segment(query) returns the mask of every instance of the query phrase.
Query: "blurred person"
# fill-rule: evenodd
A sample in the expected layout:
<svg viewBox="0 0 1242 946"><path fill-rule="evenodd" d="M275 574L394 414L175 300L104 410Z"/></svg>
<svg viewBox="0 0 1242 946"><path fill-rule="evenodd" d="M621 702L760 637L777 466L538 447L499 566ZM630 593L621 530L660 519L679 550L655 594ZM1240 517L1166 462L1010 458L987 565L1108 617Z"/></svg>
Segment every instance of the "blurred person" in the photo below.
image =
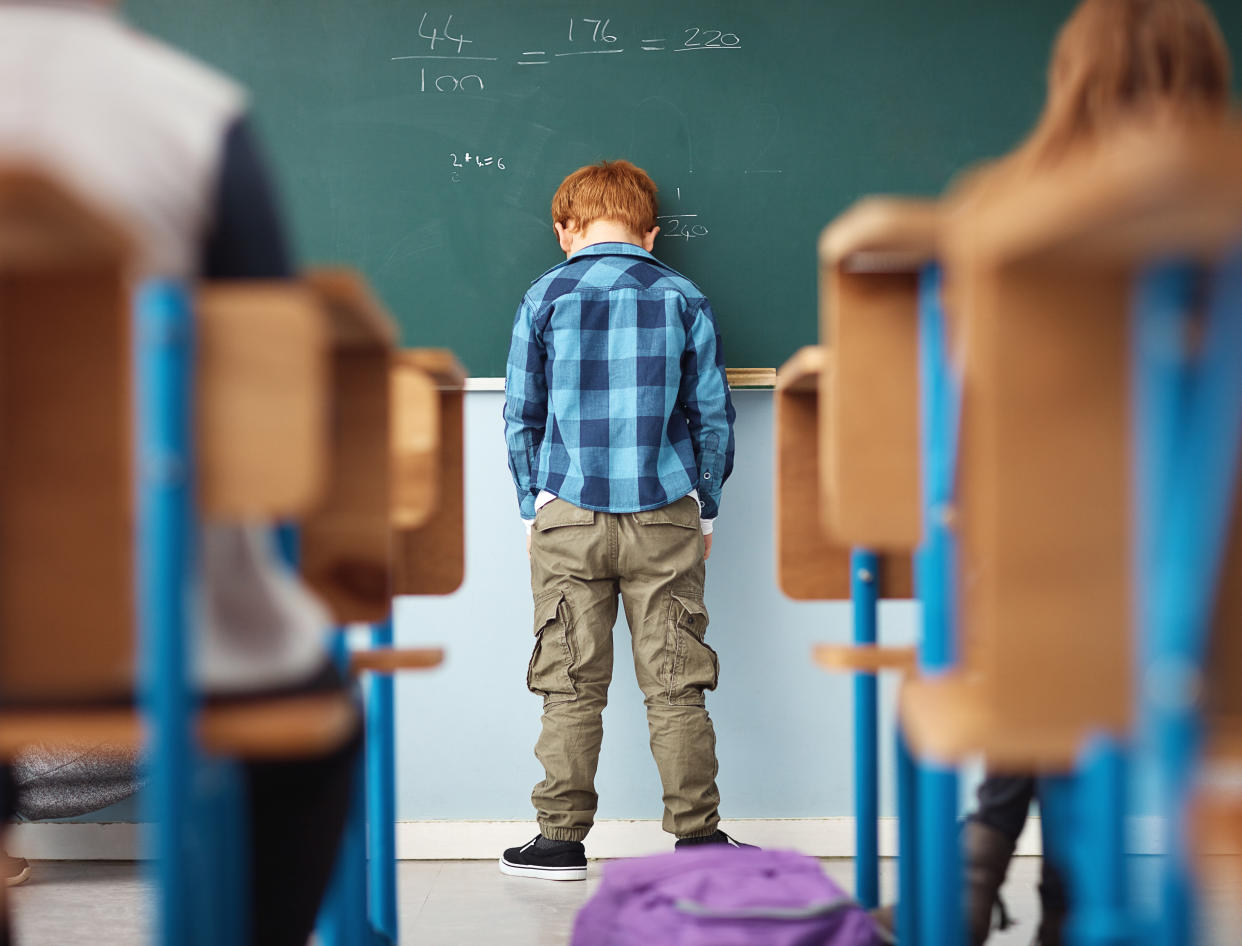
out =
<svg viewBox="0 0 1242 946"><path fill-rule="evenodd" d="M294 274L275 198L250 122L245 91L215 71L129 28L104 0L0 0L0 162L36 164L128 228L138 246L138 276L180 280L240 278L281 279ZM192 663L197 683L211 701L336 688L344 685L326 657L327 614L279 559L265 525L205 526L199 550L203 594ZM358 733L328 755L288 761L254 761L244 765L249 810L251 942L265 946L302 946L308 938L332 868L348 804L351 765L362 739ZM4 791L4 805L12 806L12 791Z"/></svg>
<svg viewBox="0 0 1242 946"><path fill-rule="evenodd" d="M1194 125L1224 122L1229 109L1231 72L1228 50L1213 13L1201 0L1083 0L1057 36L1047 77L1047 98L1041 117L1028 137L1013 153L964 177L949 196L959 207L980 203L1026 176L1052 173L1068 158L1107 139L1115 131L1149 122L1157 134L1174 133ZM962 834L966 921L971 943L978 946L987 940L996 915L1003 927L1009 922L999 894L1033 799L1039 797L1039 778L1030 775L989 773L978 789L976 811L963 823ZM1041 921L1033 942L1039 946L1059 946L1068 908L1066 887L1055 870L1045 860L1040 885ZM891 929L891 908L883 908L880 919Z"/></svg>

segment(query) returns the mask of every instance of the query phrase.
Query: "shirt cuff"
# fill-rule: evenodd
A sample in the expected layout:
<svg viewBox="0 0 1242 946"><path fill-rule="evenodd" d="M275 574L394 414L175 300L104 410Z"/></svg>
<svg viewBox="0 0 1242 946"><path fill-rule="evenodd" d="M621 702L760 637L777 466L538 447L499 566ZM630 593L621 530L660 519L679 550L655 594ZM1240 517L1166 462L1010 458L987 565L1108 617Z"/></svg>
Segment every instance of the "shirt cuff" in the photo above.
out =
<svg viewBox="0 0 1242 946"><path fill-rule="evenodd" d="M533 519L522 519L525 531L528 536L531 534L534 521Z"/></svg>
<svg viewBox="0 0 1242 946"><path fill-rule="evenodd" d="M701 531L703 535L711 535L713 532L715 519L702 519L701 517L700 522Z"/></svg>

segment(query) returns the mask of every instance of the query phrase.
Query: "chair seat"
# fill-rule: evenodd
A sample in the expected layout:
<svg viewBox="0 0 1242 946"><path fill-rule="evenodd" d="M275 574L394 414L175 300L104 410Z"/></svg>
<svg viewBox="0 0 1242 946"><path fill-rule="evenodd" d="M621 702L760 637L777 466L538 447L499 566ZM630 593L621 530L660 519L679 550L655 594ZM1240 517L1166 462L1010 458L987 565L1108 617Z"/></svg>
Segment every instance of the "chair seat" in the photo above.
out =
<svg viewBox="0 0 1242 946"><path fill-rule="evenodd" d="M914 647L899 647L868 645L856 645L818 644L813 649L813 661L824 670L857 673L873 673L890 670L912 673L917 667L917 654Z"/></svg>
<svg viewBox="0 0 1242 946"><path fill-rule="evenodd" d="M356 704L346 692L250 699L204 708L198 718L198 735L208 753L245 758L292 758L325 753L342 744L354 731L360 717ZM0 710L0 758L12 758L25 746L36 743L48 745L76 745L96 743L130 751L141 748L144 742L144 723L134 707L71 707L67 708L13 708Z"/></svg>
<svg viewBox="0 0 1242 946"><path fill-rule="evenodd" d="M1081 727L1054 726L1034 718L1024 726L1002 719L997 707L992 705L981 677L961 672L951 672L933 677L906 678L899 696L900 720L912 750L921 757L945 764L956 765L982 753L990 769L1001 771L1054 773L1070 771L1077 762L1086 737Z"/></svg>
<svg viewBox="0 0 1242 946"><path fill-rule="evenodd" d="M354 674L366 671L389 674L399 671L429 669L442 665L445 651L441 648L372 648L354 652L351 656L351 669Z"/></svg>

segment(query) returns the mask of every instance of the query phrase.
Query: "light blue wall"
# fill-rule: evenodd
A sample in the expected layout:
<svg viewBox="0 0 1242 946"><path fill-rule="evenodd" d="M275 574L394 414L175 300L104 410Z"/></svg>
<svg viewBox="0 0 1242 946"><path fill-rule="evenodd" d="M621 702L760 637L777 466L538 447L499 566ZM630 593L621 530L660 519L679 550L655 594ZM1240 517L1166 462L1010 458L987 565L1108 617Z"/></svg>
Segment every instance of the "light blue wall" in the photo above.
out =
<svg viewBox="0 0 1242 946"><path fill-rule="evenodd" d="M532 753L540 716L539 700L525 690L525 673L532 643L531 606L523 533L505 460L499 393L475 392L466 397L467 577L461 590L445 598L401 598L397 604L397 638L401 645L440 644L447 648L446 664L434 672L403 675L398 682L398 817L402 820L500 820L532 818L528 791L543 774ZM727 818L817 818L852 815L852 707L850 679L816 670L809 658L814 642L850 640L849 604L792 602L776 587L773 523L773 440L771 391L736 391L738 461L725 493L708 575L709 639L721 657L721 687L707 699L717 729L723 816ZM622 615L618 627L617 663L597 784L601 819L659 819L661 790L648 749L644 711L625 643L628 632ZM890 644L913 643L917 632L917 605L888 601L881 606L881 639ZM883 814L892 814L891 743L894 685L887 679L881 685ZM75 821L137 821L140 807L132 800ZM1133 811L1152 812L1151 778L1138 764ZM962 784L966 808L977 772Z"/></svg>
<svg viewBox="0 0 1242 946"><path fill-rule="evenodd" d="M467 576L461 591L446 598L405 598L397 604L397 638L402 645L444 644L449 658L438 672L404 676L398 685L399 819L500 820L532 817L529 790L543 774L531 751L538 732L540 703L524 686L532 642L529 568L503 443L500 394L478 392L466 396ZM722 681L707 703L717 730L724 817L824 817L851 814L851 689L847 678L818 671L809 660L813 643L848 640L851 634L848 604L790 602L776 585L773 526L773 443L771 391L737 391L736 468L725 489L707 580L710 642L720 655ZM645 716L626 642L628 632L622 615L617 626L617 658L597 787L601 797L600 818L655 819L661 817L661 789L648 749ZM882 606L880 635L892 644L912 641L918 610L907 602Z"/></svg>
<svg viewBox="0 0 1242 946"><path fill-rule="evenodd" d="M437 644L447 647L446 665L434 672L402 675L398 683L398 817L402 820L507 820L533 817L528 792L543 774L533 754L541 703L525 689L525 673L533 642L528 560L504 450L500 393L475 392L466 397L467 577L458 593L444 598L402 598L397 605L397 639L402 645ZM707 698L717 731L723 816L731 818L831 817L852 815L851 687L848 678L818 671L809 660L813 643L850 639L849 604L792 602L776 586L773 523L773 443L771 391L736 391L736 468L725 489L708 575L709 640L719 654L722 669L719 689ZM597 788L601 796L600 818L657 819L662 815L660 784L648 750L645 715L625 642L629 631L619 618L617 656ZM881 606L881 639L896 644L913 642L918 608L894 601ZM136 821L138 805L132 800L79 820ZM882 687L882 726L891 729L892 683ZM885 737L882 784L890 788L891 738Z"/></svg>

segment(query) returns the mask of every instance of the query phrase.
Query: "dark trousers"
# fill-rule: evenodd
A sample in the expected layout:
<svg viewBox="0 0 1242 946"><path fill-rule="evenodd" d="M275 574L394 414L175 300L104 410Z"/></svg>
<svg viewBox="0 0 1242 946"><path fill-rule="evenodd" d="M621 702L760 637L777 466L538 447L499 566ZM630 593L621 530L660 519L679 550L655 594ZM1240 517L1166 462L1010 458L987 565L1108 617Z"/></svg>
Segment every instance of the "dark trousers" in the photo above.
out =
<svg viewBox="0 0 1242 946"><path fill-rule="evenodd" d="M344 746L325 756L291 761L249 763L244 767L249 799L251 946L305 946L311 933L334 866L350 802L353 767L363 741L360 729Z"/></svg>
<svg viewBox="0 0 1242 946"><path fill-rule="evenodd" d="M1039 780L1035 777L988 774L978 789L977 796L978 808L969 818L1004 834L1015 845L1025 824L1032 801L1039 796ZM1045 912L1051 909L1064 910L1067 900L1067 892L1059 872L1045 857L1041 865L1040 893Z"/></svg>
<svg viewBox="0 0 1242 946"><path fill-rule="evenodd" d="M304 946L310 935L334 865L350 800L351 773L362 744L361 729L342 746L326 755L294 760L248 762L243 768L248 798L251 920L250 946ZM0 803L3 807L3 824L7 824L15 809L15 793L9 769L0 765ZM11 946L10 932L0 920L0 946Z"/></svg>

